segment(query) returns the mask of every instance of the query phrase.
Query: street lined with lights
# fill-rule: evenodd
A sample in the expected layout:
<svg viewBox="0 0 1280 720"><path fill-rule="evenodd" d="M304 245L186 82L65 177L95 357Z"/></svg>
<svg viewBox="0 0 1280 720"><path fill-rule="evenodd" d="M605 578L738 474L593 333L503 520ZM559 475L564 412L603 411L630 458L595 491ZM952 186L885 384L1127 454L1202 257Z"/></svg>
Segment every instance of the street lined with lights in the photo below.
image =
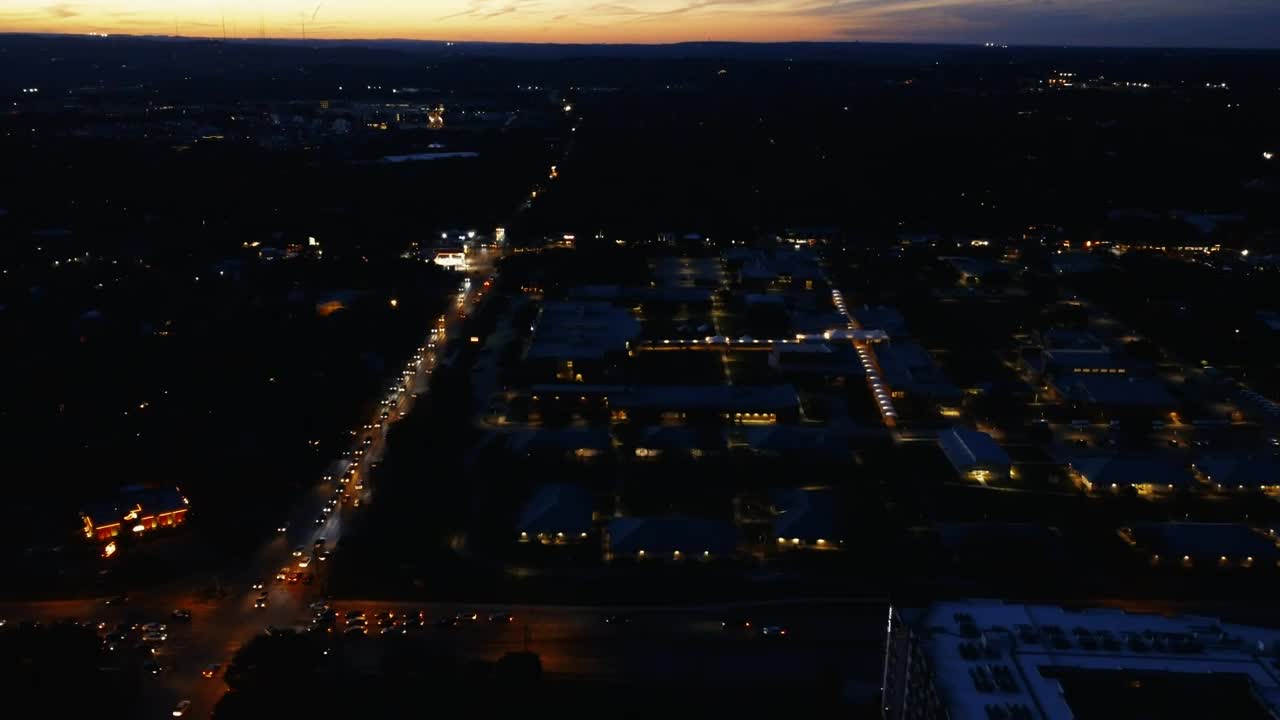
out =
<svg viewBox="0 0 1280 720"><path fill-rule="evenodd" d="M150 626L138 640L154 650L156 660L151 664L154 680L144 685L144 705L154 715L207 717L225 688L216 669L227 665L238 648L266 627L295 628L306 622L308 598L323 592L324 580L315 581L315 574L324 572L332 551L342 534L342 519L374 499L369 473L385 452L386 433L390 426L410 412L419 393L425 391L438 359L437 350L455 336L469 307L483 298L482 286L465 279L452 299L457 310L440 316L378 404L373 417L352 431L353 444L312 489L297 501L289 521L278 526L276 536L250 557L242 569L230 574L249 590L229 593L213 603L185 592L153 590L136 599L116 598L105 604L98 599L14 604L0 607L4 618L27 618L46 622L69 617L94 618L107 627L133 616L181 618L182 627ZM389 305L396 309L399 300L390 298Z"/></svg>

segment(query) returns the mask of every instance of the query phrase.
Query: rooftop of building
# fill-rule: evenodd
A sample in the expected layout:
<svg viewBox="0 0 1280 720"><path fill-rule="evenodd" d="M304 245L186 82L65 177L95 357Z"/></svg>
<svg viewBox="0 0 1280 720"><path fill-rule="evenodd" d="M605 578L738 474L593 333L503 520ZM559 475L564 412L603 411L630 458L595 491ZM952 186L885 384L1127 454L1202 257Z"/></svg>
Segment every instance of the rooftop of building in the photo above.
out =
<svg viewBox="0 0 1280 720"><path fill-rule="evenodd" d="M944 454L955 469L961 472L976 468L1007 468L1012 464L1008 453L987 433L959 425L940 431L938 438L938 443Z"/></svg>
<svg viewBox="0 0 1280 720"><path fill-rule="evenodd" d="M810 455L815 459L849 459L851 435L847 432L825 427L809 427L790 425L771 425L767 426L745 427L740 430L742 439L753 451L771 453L801 453Z"/></svg>
<svg viewBox="0 0 1280 720"><path fill-rule="evenodd" d="M1280 458L1273 453L1241 454L1222 454L1202 456L1194 461L1194 467L1204 475L1206 480L1228 489L1253 489L1280 486Z"/></svg>
<svg viewBox="0 0 1280 720"><path fill-rule="evenodd" d="M1187 460L1177 455L1157 453L1081 454L1068 459L1068 464L1091 484L1096 487L1147 485L1182 488L1190 485L1194 479Z"/></svg>
<svg viewBox="0 0 1280 720"><path fill-rule="evenodd" d="M1047 350L1068 350L1104 352L1108 352L1108 348L1099 338L1089 331L1063 328L1055 328L1039 332L1041 345Z"/></svg>
<svg viewBox="0 0 1280 720"><path fill-rule="evenodd" d="M737 543L737 531L732 523L725 521L678 516L665 517L625 517L612 519L607 526L610 551L616 554L634 555L642 551L649 556L671 556L677 551L692 559L707 553L713 556L722 556L734 553Z"/></svg>
<svg viewBox="0 0 1280 720"><path fill-rule="evenodd" d="M793 409L797 407L799 401L794 387L789 384L766 385L629 385L628 391L610 399L610 406L621 409L651 409L666 410L695 409L760 412Z"/></svg>
<svg viewBox="0 0 1280 720"><path fill-rule="evenodd" d="M830 488L780 489L769 492L774 516L771 523L773 537L789 539L795 538L809 543L821 539L828 543L838 543L841 539L838 527L838 505L836 496Z"/></svg>
<svg viewBox="0 0 1280 720"><path fill-rule="evenodd" d="M658 284L665 287L712 287L720 284L722 269L719 257L698 258L661 256L648 258L648 265Z"/></svg>
<svg viewBox="0 0 1280 720"><path fill-rule="evenodd" d="M705 451L718 451L726 449L727 443L723 428L700 426L654 426L643 429L635 445L640 448L674 451L700 450Z"/></svg>
<svg viewBox="0 0 1280 720"><path fill-rule="evenodd" d="M775 344L771 350L770 364L784 374L795 374L837 376L861 376L865 374L865 369L852 344L846 342L834 344L811 342Z"/></svg>
<svg viewBox="0 0 1280 720"><path fill-rule="evenodd" d="M893 389L918 392L936 395L955 396L960 394L959 388L952 384L925 349L913 342L895 342L893 343L876 343L872 347L885 380Z"/></svg>
<svg viewBox="0 0 1280 720"><path fill-rule="evenodd" d="M585 487L569 484L558 483L539 486L524 505L517 523L517 530L530 535L564 533L570 536L576 536L591 531L593 507L593 501L590 493Z"/></svg>
<svg viewBox="0 0 1280 720"><path fill-rule="evenodd" d="M851 308L850 313L861 326L868 329L878 329L883 330L893 336L900 336L906 334L907 328L905 318L897 308L886 306L865 306Z"/></svg>
<svg viewBox="0 0 1280 720"><path fill-rule="evenodd" d="M87 505L81 513L98 525L120 521L129 512L136 507L140 507L142 516L187 509L190 505L188 500L177 487L150 487L133 485L121 488L113 499Z"/></svg>
<svg viewBox="0 0 1280 720"><path fill-rule="evenodd" d="M1175 407L1177 401L1159 380L1130 374L1073 374L1055 381L1054 386L1063 395L1074 401L1102 407L1162 409Z"/></svg>
<svg viewBox="0 0 1280 720"><path fill-rule="evenodd" d="M1280 641L1280 630L1223 623L1212 617L1143 615L1108 609L1072 610L1054 606L1016 605L993 600L966 600L938 603L920 613L902 613L921 636L922 649L931 661L935 686L951 720L990 720L990 706L1022 706L1044 720L1065 720L1080 716L1056 675L1063 669L1151 673L1174 673L1203 678L1210 674L1243 676L1275 713L1280 674L1275 665Z"/></svg>
<svg viewBox="0 0 1280 720"><path fill-rule="evenodd" d="M797 247L768 251L757 248L729 248L724 251L723 256L728 263L738 266L739 272L744 279L772 280L780 276L788 276L794 279L820 279L824 276L815 256L807 250Z"/></svg>
<svg viewBox="0 0 1280 720"><path fill-rule="evenodd" d="M508 447L514 452L566 452L578 450L592 450L603 451L612 448L612 441L607 428L556 428L550 429L527 430L511 433L508 437Z"/></svg>
<svg viewBox="0 0 1280 720"><path fill-rule="evenodd" d="M1242 523L1160 522L1135 524L1129 527L1130 535L1140 548L1150 553L1171 558L1188 557L1198 559L1226 558L1234 562L1247 558L1253 558L1258 562L1274 562L1280 558L1280 550L1274 539Z"/></svg>
<svg viewBox="0 0 1280 720"><path fill-rule="evenodd" d="M626 344L640 334L640 324L629 311L605 302L574 302L550 301L544 303L538 318L534 335L527 357L535 359L601 359L608 354L625 350Z"/></svg>
<svg viewBox="0 0 1280 720"><path fill-rule="evenodd" d="M1112 352L1089 349L1072 349L1060 348L1043 351L1045 367L1061 372L1072 372L1081 369L1093 370L1104 369L1126 369L1127 365L1123 358Z"/></svg>

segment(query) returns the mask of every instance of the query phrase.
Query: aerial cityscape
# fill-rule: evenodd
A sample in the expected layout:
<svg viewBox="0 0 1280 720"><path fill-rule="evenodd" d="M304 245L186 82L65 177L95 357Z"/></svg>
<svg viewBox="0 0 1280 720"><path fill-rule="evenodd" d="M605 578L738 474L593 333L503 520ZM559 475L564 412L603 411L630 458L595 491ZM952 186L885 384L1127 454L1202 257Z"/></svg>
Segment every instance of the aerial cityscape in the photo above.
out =
<svg viewBox="0 0 1280 720"><path fill-rule="evenodd" d="M0 360L9 517L0 530L0 689L15 717L198 718L471 716L695 716L994 720L1280 718L1280 129L1280 11L1264 3L1034 3L760 0L604 5L582 2L161 3L157 2L14 2L0 10Z"/></svg>

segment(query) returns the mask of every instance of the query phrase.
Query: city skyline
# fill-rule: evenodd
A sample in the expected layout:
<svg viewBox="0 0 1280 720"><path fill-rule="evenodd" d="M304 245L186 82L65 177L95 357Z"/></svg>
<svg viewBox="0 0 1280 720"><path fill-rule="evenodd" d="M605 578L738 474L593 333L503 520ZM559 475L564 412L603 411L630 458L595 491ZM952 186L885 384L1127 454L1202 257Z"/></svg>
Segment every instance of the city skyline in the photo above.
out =
<svg viewBox="0 0 1280 720"><path fill-rule="evenodd" d="M327 0L72 0L65 2L17 0L0 12L0 31L32 33L170 35L194 37L348 39L403 39L546 43L663 43L697 41L838 41L994 43L1036 45L1276 48L1280 43L1272 29L1280 22L1280 8L1257 0L1227 0L1215 4L1198 0L1122 0L1114 3L1095 0L639 0L612 2L597 0L438 0L424 4L405 0Z"/></svg>

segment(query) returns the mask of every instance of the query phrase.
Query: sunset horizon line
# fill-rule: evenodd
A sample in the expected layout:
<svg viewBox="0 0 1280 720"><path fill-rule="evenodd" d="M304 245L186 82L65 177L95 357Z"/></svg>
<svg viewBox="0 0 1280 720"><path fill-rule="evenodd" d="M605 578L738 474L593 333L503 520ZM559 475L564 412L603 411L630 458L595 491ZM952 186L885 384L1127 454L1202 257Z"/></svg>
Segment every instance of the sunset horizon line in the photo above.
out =
<svg viewBox="0 0 1280 720"><path fill-rule="evenodd" d="M349 43L434 43L445 45L513 45L559 47L587 46L638 47L664 47L686 45L801 45L824 46L865 45L896 45L930 47L960 47L998 49L1026 48L1030 49L1053 48L1080 50L1207 50L1212 51L1280 53L1278 48L1255 46L1140 44L1116 44L1009 42L987 42L950 40L864 39L803 39L771 40L723 39L629 41L614 41L606 40L582 41L494 40L470 39L451 40L435 37L372 37L312 36L304 37L281 35L256 36L211 34L206 35L158 33L102 32L72 32L0 30L0 38L17 36L71 38L115 38L228 42Z"/></svg>

